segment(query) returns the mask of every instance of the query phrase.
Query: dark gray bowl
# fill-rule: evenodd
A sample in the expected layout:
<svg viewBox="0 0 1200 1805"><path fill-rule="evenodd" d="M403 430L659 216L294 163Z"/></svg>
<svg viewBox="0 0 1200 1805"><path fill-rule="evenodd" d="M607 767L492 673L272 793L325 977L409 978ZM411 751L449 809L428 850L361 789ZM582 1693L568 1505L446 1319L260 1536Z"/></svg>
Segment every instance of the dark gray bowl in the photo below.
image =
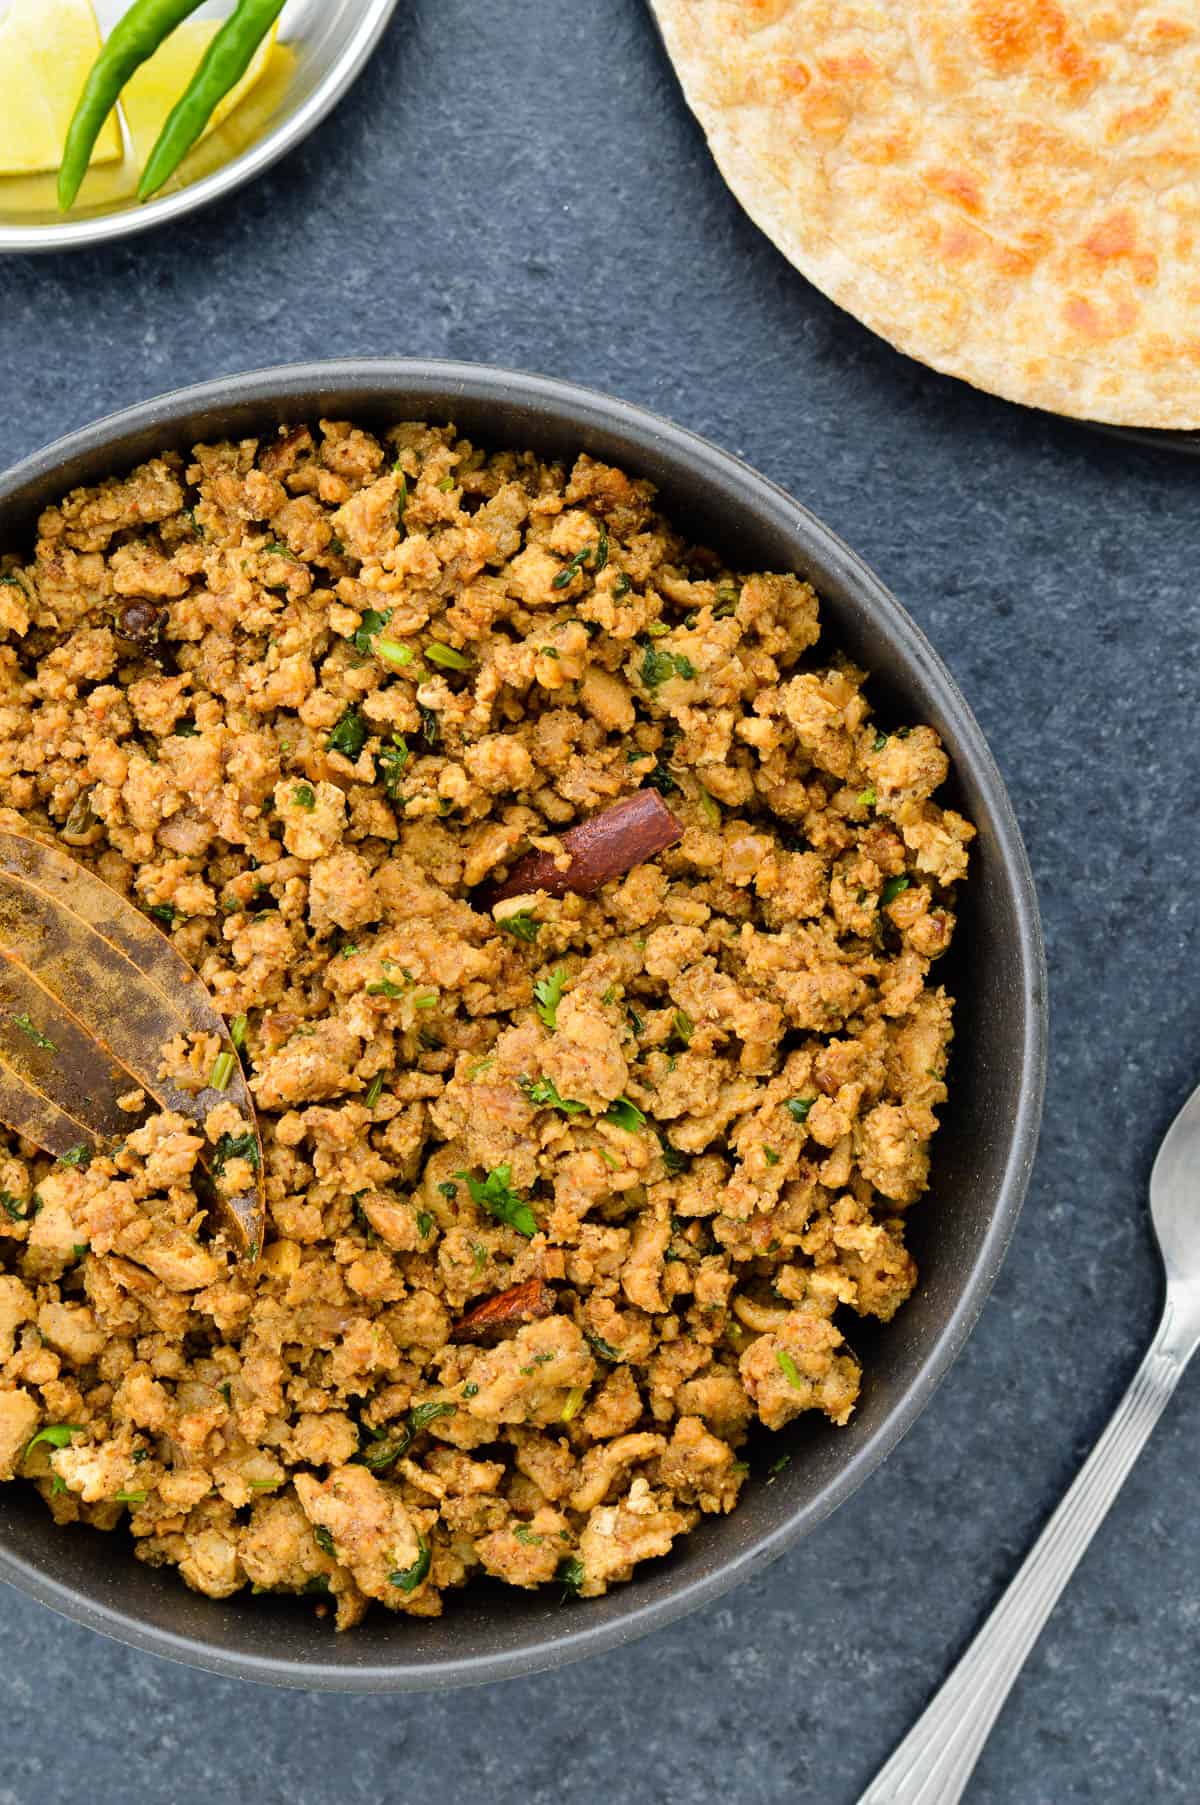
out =
<svg viewBox="0 0 1200 1805"><path fill-rule="evenodd" d="M870 688L882 718L936 724L954 763L954 800L980 830L949 980L959 999L950 1102L935 1148L933 1187L911 1219L923 1282L891 1326L853 1332L868 1373L859 1412L841 1432L805 1424L751 1452L756 1471L785 1448L795 1457L773 1485L752 1481L732 1517L706 1521L677 1550L601 1600L562 1606L555 1588L539 1597L481 1584L450 1601L443 1619L427 1622L378 1614L341 1639L314 1620L310 1604L246 1595L218 1604L188 1591L174 1575L141 1566L119 1537L54 1528L37 1494L16 1484L0 1487L0 1576L70 1617L138 1647L220 1672L287 1686L349 1690L421 1689L484 1682L561 1663L629 1641L710 1600L773 1560L842 1502L890 1451L931 1397L977 1318L1011 1236L1033 1160L1043 1090L1046 1034L1044 954L1030 870L1005 788L982 735L950 675L908 615L853 553L787 494L735 458L663 419L592 391L537 377L456 363L358 360L281 368L212 382L148 402L62 439L0 478L0 549L21 547L39 509L71 486L122 470L154 451L320 415L383 423L409 418L450 419L474 439L566 457L583 448L655 480L674 520L745 568L791 568L815 582L831 636L873 673Z"/></svg>

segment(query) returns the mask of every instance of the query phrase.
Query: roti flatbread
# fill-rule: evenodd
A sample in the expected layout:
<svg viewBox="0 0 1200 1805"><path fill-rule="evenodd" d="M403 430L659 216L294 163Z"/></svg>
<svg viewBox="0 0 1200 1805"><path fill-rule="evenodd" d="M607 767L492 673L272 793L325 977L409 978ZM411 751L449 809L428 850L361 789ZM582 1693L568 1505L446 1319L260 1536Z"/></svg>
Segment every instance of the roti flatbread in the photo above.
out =
<svg viewBox="0 0 1200 1805"><path fill-rule="evenodd" d="M653 0L669 52L725 179L752 218L809 280L895 346L930 365L1011 400L1069 415L1160 428L1200 428L1200 0Z"/></svg>

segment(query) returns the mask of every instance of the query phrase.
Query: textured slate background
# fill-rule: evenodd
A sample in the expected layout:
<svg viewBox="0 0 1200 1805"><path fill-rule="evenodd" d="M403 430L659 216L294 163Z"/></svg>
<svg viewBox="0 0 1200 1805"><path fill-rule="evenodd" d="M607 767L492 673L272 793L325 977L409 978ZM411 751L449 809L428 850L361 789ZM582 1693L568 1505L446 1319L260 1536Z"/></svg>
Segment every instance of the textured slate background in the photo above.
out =
<svg viewBox="0 0 1200 1805"><path fill-rule="evenodd" d="M740 452L810 505L873 562L941 648L991 737L1029 841L1045 913L1054 999L1053 1066L1039 1163L1016 1243L983 1320L949 1380L896 1455L838 1515L758 1582L643 1644L554 1674L444 1698L335 1698L254 1690L119 1649L7 1592L0 1599L0 1805L169 1799L178 1805L481 1797L496 1805L810 1802L851 1805L995 1598L1113 1406L1154 1323L1159 1281L1144 1214L1145 1179L1158 1136L1200 1072L1196 713L1198 474L1194 465L1017 410L920 370L833 309L779 258L723 190L638 0L407 0L355 94L300 152L218 211L102 254L0 263L4 462L99 414L179 383L294 357L409 352L493 360L588 381L659 409ZM1200 1749L1196 1649L1200 1609L1200 1530L1194 1475L1200 1401L1194 1382L1176 1400L1021 1680L973 1781L974 1805L1195 1800Z"/></svg>

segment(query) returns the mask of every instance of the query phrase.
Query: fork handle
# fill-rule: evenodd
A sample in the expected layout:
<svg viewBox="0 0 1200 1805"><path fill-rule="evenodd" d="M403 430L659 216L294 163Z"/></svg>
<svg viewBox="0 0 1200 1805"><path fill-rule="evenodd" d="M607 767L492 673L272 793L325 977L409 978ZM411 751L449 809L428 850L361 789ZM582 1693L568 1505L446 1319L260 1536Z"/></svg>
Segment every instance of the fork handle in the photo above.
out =
<svg viewBox="0 0 1200 1805"><path fill-rule="evenodd" d="M862 1796L858 1805L956 1805L966 1788L985 1741L1032 1646L1165 1407L1195 1347L1195 1333L1168 1301L1160 1326L1137 1373L1083 1468L984 1626L916 1724Z"/></svg>

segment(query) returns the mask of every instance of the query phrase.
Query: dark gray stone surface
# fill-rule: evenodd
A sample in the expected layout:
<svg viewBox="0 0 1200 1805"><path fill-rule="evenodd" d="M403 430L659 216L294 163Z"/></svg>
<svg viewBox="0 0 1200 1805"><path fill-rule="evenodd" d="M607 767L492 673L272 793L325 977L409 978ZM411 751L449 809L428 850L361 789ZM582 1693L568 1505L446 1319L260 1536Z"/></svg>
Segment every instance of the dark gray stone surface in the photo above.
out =
<svg viewBox="0 0 1200 1805"><path fill-rule="evenodd" d="M299 153L217 212L102 254L0 263L4 462L105 411L185 381L291 358L354 353L437 353L513 364L591 382L657 408L741 452L820 513L876 566L934 638L979 714L1010 783L1037 871L1049 943L1054 1009L1052 1073L1040 1160L1016 1242L987 1311L953 1374L897 1454L837 1516L756 1583L646 1643L575 1668L456 1697L355 1700L254 1690L121 1650L5 1592L0 1687L0 1805L169 1799L179 1805L476 1797L501 1805L815 1802L850 1805L989 1607L1105 1420L1153 1327L1160 1281L1144 1215L1146 1173L1159 1135L1200 1071L1196 690L1200 513L1194 465L1008 407L909 364L823 300L774 253L723 190L638 0L407 0L355 94ZM979 1805L1194 1801L1200 1760L1196 1638L1200 1615L1200 1524L1194 1475L1200 1396L1185 1384L1034 1656L985 1754L969 1797Z"/></svg>

